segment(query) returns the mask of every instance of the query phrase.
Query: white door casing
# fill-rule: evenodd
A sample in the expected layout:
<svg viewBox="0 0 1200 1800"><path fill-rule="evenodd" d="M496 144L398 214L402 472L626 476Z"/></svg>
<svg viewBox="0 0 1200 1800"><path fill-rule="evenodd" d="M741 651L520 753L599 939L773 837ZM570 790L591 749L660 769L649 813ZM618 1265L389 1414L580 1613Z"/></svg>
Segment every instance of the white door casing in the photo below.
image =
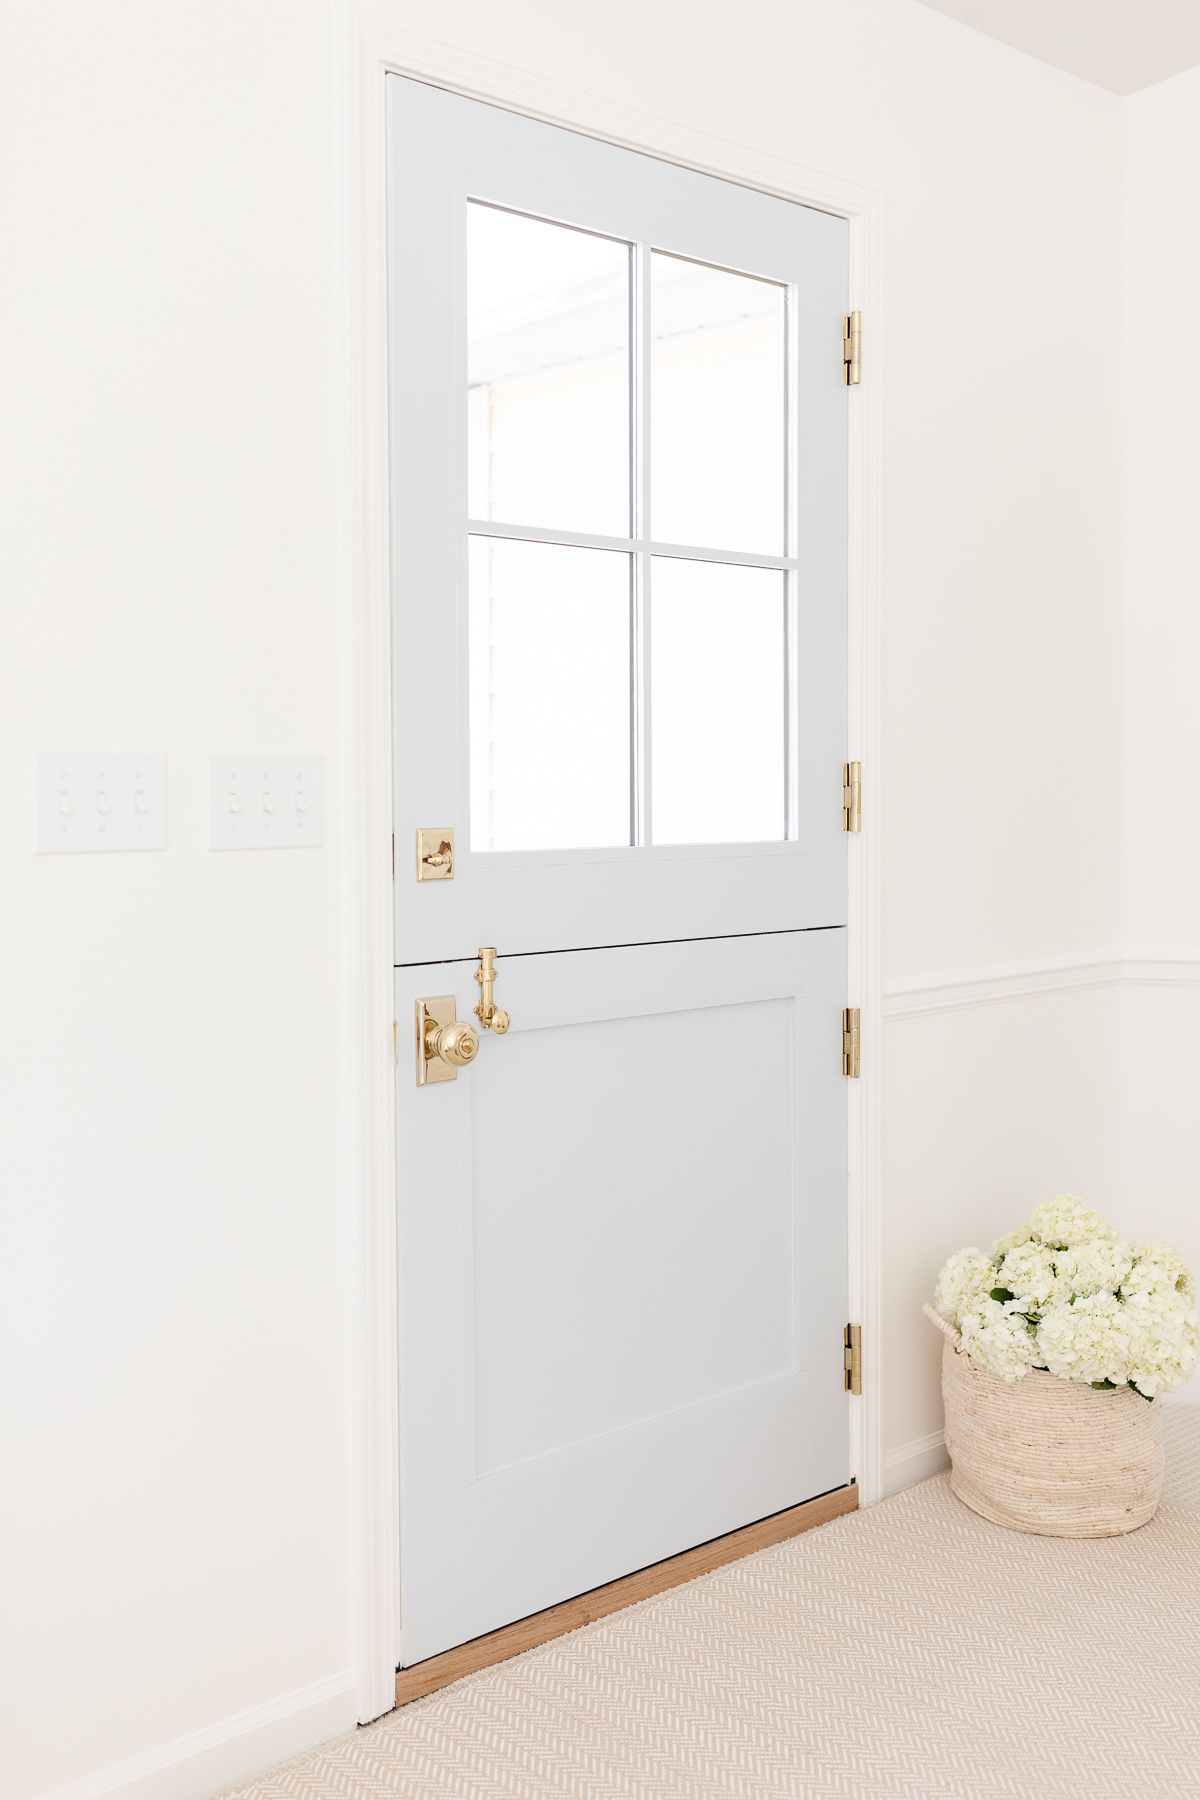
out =
<svg viewBox="0 0 1200 1800"><path fill-rule="evenodd" d="M417 998L449 993L468 1016L471 941L495 941L513 1027L452 1083L420 1088L402 1062L398 1075L402 1409L401 1524L405 1663L847 1481L849 1415L840 1380L846 1268L846 1103L837 1026L845 988L846 855L838 778L845 748L846 398L838 357L847 283L845 222L409 83L392 83L391 389L396 756L396 1016L407 1033ZM574 517L556 520L544 477L531 511L494 510L495 389L487 402L487 497L467 456L467 210L472 209L472 258L489 234L563 247L629 267L629 512L582 536ZM608 629L620 688L621 631L629 631L629 826L569 849L484 842L471 803L494 809L493 691L489 685L483 784L473 682L514 651L495 631L497 548L517 544L557 561L534 637L515 638L542 685L517 682L519 737L559 704L540 638L561 636L564 605L589 586L614 594L558 661L569 695L558 725L568 731ZM720 488L700 513L690 498L712 470L700 462L677 492L674 517L651 422L672 393L661 319L684 345L715 316L727 367L746 319L762 315L782 394L777 537L753 540L757 502L722 534ZM742 796L717 834L694 806L667 836L674 797L655 735L677 666L699 690L701 759L732 703L742 733L787 770L766 799ZM597 276L547 289L555 367L579 361L563 333L585 331L596 361ZM404 848L419 826L457 833L454 882L405 880ZM466 575L468 533L487 553L489 643L481 664ZM776 686L744 675L739 640L779 630ZM484 351L505 378L514 353L504 305ZM746 467L721 441L710 450L732 492ZM683 387L700 443L707 424L693 366ZM753 487L775 458L747 439ZM560 804L538 756L522 775ZM721 654L695 672L696 643L707 631ZM720 596L715 633L704 621L705 591ZM675 636L659 632L676 594ZM542 829L536 805L519 830Z"/></svg>

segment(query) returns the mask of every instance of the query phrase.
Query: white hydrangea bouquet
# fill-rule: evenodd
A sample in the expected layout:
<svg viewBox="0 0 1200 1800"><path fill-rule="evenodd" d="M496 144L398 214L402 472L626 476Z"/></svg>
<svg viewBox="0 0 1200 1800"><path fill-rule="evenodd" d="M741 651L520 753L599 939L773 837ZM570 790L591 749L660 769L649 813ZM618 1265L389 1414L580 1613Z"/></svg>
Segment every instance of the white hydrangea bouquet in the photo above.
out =
<svg viewBox="0 0 1200 1800"><path fill-rule="evenodd" d="M993 1375L1015 1384L1033 1368L1098 1389L1129 1388L1149 1401L1176 1387L1190 1376L1197 1358L1196 1282L1177 1251L1165 1243L1126 1243L1106 1220L1069 1194L1039 1203L1028 1225L996 1241L989 1253L969 1247L950 1257L937 1280L934 1305L939 1318L958 1333L961 1349Z"/></svg>
<svg viewBox="0 0 1200 1800"><path fill-rule="evenodd" d="M923 1308L943 1335L942 1386L951 1489L969 1506L993 1522L1019 1531L1073 1538L1109 1537L1138 1529L1152 1518L1161 1497L1164 1465L1162 1409L1156 1398L1187 1379L1197 1360L1196 1284L1178 1252L1163 1243L1127 1243L1107 1221L1068 1194L1037 1205L1029 1224L999 1240L988 1253L970 1247L949 1258L936 1284L936 1305Z"/></svg>

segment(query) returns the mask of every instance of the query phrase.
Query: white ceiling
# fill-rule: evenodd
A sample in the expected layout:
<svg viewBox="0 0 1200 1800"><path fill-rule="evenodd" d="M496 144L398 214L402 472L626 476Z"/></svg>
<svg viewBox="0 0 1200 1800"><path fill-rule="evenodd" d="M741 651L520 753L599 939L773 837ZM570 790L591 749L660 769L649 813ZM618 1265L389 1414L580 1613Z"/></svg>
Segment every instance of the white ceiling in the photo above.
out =
<svg viewBox="0 0 1200 1800"><path fill-rule="evenodd" d="M1200 0L923 0L924 4L1013 47L1094 84L1120 94L1131 93L1200 64Z"/></svg>

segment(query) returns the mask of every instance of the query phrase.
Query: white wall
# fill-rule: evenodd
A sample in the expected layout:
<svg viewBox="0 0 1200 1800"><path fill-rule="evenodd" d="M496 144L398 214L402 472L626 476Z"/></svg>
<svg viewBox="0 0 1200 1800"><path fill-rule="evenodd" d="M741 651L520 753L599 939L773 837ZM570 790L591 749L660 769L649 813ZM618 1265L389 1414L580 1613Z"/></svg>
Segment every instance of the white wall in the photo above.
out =
<svg viewBox="0 0 1200 1800"><path fill-rule="evenodd" d="M0 667L1 875L8 923L0 1139L6 1152L5 1371L19 1370L3 1543L16 1565L4 1683L13 1796L195 1793L349 1719L346 1194L339 1081L342 839L335 810L323 850L284 858L207 855L203 761L211 749L321 751L334 793L348 738L337 689L334 13L327 0L9 0L0 70L7 292L4 312L9 651ZM1107 950L1117 935L1119 497L1119 103L904 0L613 0L595 15L549 0L379 0L375 10L419 33L883 190L888 354L884 415L885 975L894 982ZM896 1020L888 1026L884 1210L888 1341L887 1443L895 1465L938 1424L934 1346L915 1310L945 1249L990 1232L1054 1186L1108 1196L1115 1129L1101 993ZM38 746L165 748L170 758L171 848L162 857L34 859L30 854L31 752ZM238 1738L223 1760L190 1755L224 1732ZM177 1760L172 1774L127 1763L144 1753Z"/></svg>
<svg viewBox="0 0 1200 1800"><path fill-rule="evenodd" d="M5 926L0 1136L3 1152L3 1521L4 1793L38 1795L256 1708L297 1705L301 1741L349 1722L345 1192L341 1175L340 823L331 816L325 849L277 856L208 854L206 760L211 750L312 751L337 762L334 371L332 17L319 1L10 0L0 61L3 297L4 656L0 665L0 878ZM158 856L32 856L32 753L38 746L166 751L171 847ZM291 1746L283 1728L255 1740L269 1755ZM218 1786L226 1765L205 1761L204 1786ZM164 1800L167 1777L151 1776L145 1793Z"/></svg>
<svg viewBox="0 0 1200 1800"><path fill-rule="evenodd" d="M1123 655L1125 704L1123 909L1122 938L1138 976L1122 994L1123 1188L1160 1235L1177 1241L1194 1264L1200 1264L1200 1159L1195 1128L1197 1045L1200 1040L1200 855L1194 823L1194 802L1200 759L1200 716L1195 693L1200 657L1200 440L1194 424L1200 404L1200 220L1195 201L1195 172L1200 163L1200 68L1130 98L1123 105L1126 260L1125 458L1128 496Z"/></svg>

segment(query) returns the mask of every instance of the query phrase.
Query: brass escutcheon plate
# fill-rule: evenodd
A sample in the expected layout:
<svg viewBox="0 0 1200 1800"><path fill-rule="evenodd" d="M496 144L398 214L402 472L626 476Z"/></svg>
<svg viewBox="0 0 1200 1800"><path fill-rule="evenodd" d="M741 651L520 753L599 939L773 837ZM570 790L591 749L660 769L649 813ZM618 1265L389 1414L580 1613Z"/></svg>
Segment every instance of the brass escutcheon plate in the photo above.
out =
<svg viewBox="0 0 1200 1800"><path fill-rule="evenodd" d="M416 831L416 878L418 882L452 880L454 875L454 833L452 828L423 828Z"/></svg>
<svg viewBox="0 0 1200 1800"><path fill-rule="evenodd" d="M436 1056L431 1057L426 1054L427 1026L445 1027L456 1021L456 1001L454 996L441 996L427 999L417 999L415 1003L416 1080L418 1087L456 1080L459 1073L456 1067Z"/></svg>

